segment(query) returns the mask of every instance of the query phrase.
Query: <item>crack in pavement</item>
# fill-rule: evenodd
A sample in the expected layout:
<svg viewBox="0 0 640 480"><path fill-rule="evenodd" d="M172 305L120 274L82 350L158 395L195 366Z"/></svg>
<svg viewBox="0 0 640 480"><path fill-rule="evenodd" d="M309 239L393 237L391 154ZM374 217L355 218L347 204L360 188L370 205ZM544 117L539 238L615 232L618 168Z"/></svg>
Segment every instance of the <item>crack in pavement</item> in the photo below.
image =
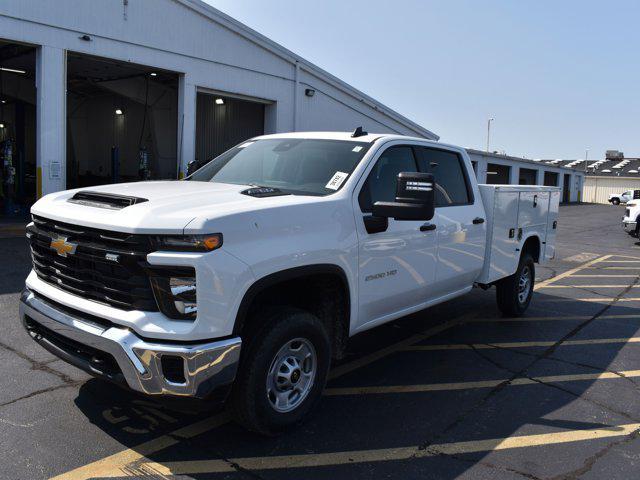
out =
<svg viewBox="0 0 640 480"><path fill-rule="evenodd" d="M39 395L52 392L61 389L75 387L79 385L84 382L77 381L73 383L67 383L42 389L37 390L30 393L9 401L0 404L0 408L2 408L13 404L33 397Z"/></svg>
<svg viewBox="0 0 640 480"><path fill-rule="evenodd" d="M591 471L593 467L598 461L609 453L614 447L632 442L640 437L640 429L638 429L626 436L625 436L618 440L609 443L603 448L584 460L582 467L567 473L553 477L549 480L576 480L580 478L585 474Z"/></svg>
<svg viewBox="0 0 640 480"><path fill-rule="evenodd" d="M551 346L541 353L536 355L533 360L521 369L516 372L509 378L494 387L473 405L465 411L460 413L453 421L438 433L429 438L418 447L419 450L426 450L436 441L452 430L466 419L470 415L487 403L489 400L500 392L514 380L525 375L535 364L542 360L550 357L562 343L572 338L576 335L583 329L609 310L615 303L632 289L632 287L638 283L638 277L630 284L611 301L598 310L592 317L579 324ZM480 358L484 358L481 354Z"/></svg>
<svg viewBox="0 0 640 480"><path fill-rule="evenodd" d="M0 347L16 355L31 364L31 369L48 373L57 377L65 383L71 385L78 382L67 375L52 368L45 363L33 359L27 355L12 347L0 341Z"/></svg>
<svg viewBox="0 0 640 480"><path fill-rule="evenodd" d="M465 458L457 454L446 454L435 449L427 449L426 451L437 457L453 459L467 464L480 465L497 471L515 474L530 480L542 480L542 479L532 474L509 467L499 465L482 460L478 460Z"/></svg>

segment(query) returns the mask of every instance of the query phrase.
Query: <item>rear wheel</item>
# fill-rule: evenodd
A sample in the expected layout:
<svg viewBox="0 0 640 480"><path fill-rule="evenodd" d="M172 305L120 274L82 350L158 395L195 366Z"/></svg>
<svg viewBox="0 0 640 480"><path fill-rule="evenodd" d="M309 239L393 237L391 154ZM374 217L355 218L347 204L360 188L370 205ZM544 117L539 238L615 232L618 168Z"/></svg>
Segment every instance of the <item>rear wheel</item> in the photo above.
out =
<svg viewBox="0 0 640 480"><path fill-rule="evenodd" d="M533 257L527 252L522 253L516 272L512 275L499 281L496 285L497 292L497 303L499 308L503 314L511 316L522 316L528 307L532 297L534 287L535 275L535 267Z"/></svg>
<svg viewBox="0 0 640 480"><path fill-rule="evenodd" d="M263 327L246 340L248 346L243 353L238 375L234 384L231 400L236 420L247 429L268 435L275 434L301 422L318 403L325 384L331 357L330 341L324 327L318 318L302 310L287 308L277 310L268 315Z"/></svg>

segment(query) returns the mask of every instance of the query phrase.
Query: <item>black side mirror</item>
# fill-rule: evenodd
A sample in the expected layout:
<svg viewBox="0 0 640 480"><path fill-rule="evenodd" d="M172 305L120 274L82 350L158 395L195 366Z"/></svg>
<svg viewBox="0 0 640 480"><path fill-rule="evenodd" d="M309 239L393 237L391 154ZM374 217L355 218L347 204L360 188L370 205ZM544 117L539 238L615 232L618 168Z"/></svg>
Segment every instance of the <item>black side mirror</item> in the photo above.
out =
<svg viewBox="0 0 640 480"><path fill-rule="evenodd" d="M393 218L396 220L418 220L427 221L432 219L434 215L435 202L434 187L434 178L432 174L413 172L400 172L397 178L396 197L395 202L375 202L372 211L373 215L379 217Z"/></svg>

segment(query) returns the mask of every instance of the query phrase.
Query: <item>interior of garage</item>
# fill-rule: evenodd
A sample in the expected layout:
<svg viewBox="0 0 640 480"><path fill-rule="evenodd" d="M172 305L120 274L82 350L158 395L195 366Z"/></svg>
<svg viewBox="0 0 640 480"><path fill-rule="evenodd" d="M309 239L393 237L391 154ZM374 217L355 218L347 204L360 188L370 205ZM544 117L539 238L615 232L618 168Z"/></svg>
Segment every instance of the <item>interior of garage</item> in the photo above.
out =
<svg viewBox="0 0 640 480"><path fill-rule="evenodd" d="M67 188L150 179L175 179L177 172L178 92L179 77L177 73L158 70L139 65L89 56L69 52L67 59Z"/></svg>
<svg viewBox="0 0 640 480"><path fill-rule="evenodd" d="M265 104L258 102L207 92L197 92L196 109L196 132L195 165L191 166L190 171L204 164L230 148L249 138L264 134L265 112Z"/></svg>
<svg viewBox="0 0 640 480"><path fill-rule="evenodd" d="M536 178L537 180L537 171L532 169L520 168L519 171L519 185L536 185L537 183Z"/></svg>
<svg viewBox="0 0 640 480"><path fill-rule="evenodd" d="M558 174L557 172L553 172L545 171L544 176L544 186L558 186Z"/></svg>
<svg viewBox="0 0 640 480"><path fill-rule="evenodd" d="M510 171L511 167L506 165L487 163L487 184L509 184L510 175Z"/></svg>
<svg viewBox="0 0 640 480"><path fill-rule="evenodd" d="M35 81L36 49L31 46L8 42L0 41L0 189L1 215L6 216L24 216L35 199L36 191L36 91Z"/></svg>

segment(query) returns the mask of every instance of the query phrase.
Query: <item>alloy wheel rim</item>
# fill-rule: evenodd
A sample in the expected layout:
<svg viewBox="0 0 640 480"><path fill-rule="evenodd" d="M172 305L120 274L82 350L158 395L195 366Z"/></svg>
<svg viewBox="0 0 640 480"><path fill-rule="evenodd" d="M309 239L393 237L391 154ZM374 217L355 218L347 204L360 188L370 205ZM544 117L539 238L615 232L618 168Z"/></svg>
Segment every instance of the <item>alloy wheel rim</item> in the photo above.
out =
<svg viewBox="0 0 640 480"><path fill-rule="evenodd" d="M531 287L531 272L529 267L525 266L522 271L519 279L518 286L518 299L521 304L525 303L530 293Z"/></svg>
<svg viewBox="0 0 640 480"><path fill-rule="evenodd" d="M287 413L301 405L313 387L317 370L317 357L315 349L310 341L304 338L295 338L285 343L278 351L271 362L266 381L266 392L269 403L273 409L280 413Z"/></svg>

